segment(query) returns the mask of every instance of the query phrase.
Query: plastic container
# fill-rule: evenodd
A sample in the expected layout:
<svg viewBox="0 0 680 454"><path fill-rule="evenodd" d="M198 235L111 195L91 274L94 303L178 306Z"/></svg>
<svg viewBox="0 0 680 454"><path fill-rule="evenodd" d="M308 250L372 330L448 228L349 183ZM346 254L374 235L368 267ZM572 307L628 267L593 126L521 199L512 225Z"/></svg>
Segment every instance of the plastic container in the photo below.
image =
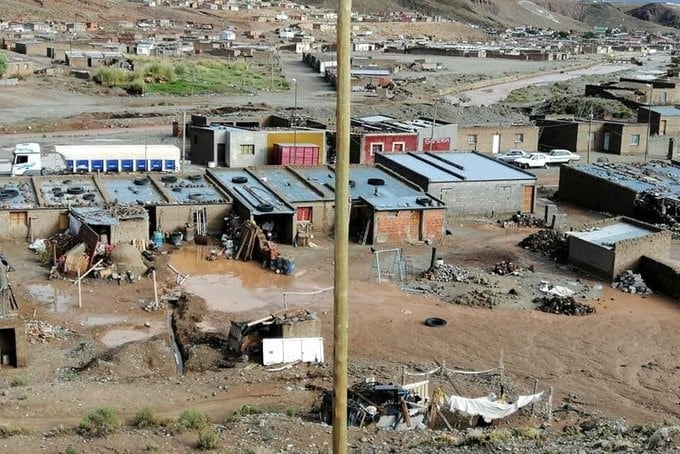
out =
<svg viewBox="0 0 680 454"><path fill-rule="evenodd" d="M160 247L163 245L164 241L164 233L161 231L153 231L152 241L156 247Z"/></svg>
<svg viewBox="0 0 680 454"><path fill-rule="evenodd" d="M183 238L183 234L180 232L177 232L170 234L169 239L170 243L175 246L180 246L182 242Z"/></svg>

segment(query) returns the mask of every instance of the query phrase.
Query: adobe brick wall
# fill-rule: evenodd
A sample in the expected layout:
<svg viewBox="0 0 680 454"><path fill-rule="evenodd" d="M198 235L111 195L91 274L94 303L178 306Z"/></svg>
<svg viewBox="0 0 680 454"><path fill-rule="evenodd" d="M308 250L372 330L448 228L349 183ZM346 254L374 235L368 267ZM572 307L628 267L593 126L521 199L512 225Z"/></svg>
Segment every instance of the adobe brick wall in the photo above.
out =
<svg viewBox="0 0 680 454"><path fill-rule="evenodd" d="M680 299L680 264L666 260L660 260L655 258L651 258L645 255L640 258L639 271L647 285L655 291L662 293L669 297L676 299Z"/></svg>
<svg viewBox="0 0 680 454"><path fill-rule="evenodd" d="M613 268L613 275L617 276L627 269L636 270L639 266L642 255L658 259L668 259L671 246L671 233L668 231L661 231L642 237L617 242L614 248L615 258Z"/></svg>
<svg viewBox="0 0 680 454"><path fill-rule="evenodd" d="M23 240L29 237L29 233L33 238L46 238L58 232L59 230L59 218L62 213L69 213L64 209L30 209L28 210L4 210L0 211L0 236L4 238L20 239ZM26 224L13 225L10 221L10 212L15 211L27 211L27 220ZM29 222L31 227L29 232Z"/></svg>
<svg viewBox="0 0 680 454"><path fill-rule="evenodd" d="M630 216L634 216L634 202L636 195L635 191L581 171L571 166L560 166L559 195L560 200L592 209Z"/></svg>

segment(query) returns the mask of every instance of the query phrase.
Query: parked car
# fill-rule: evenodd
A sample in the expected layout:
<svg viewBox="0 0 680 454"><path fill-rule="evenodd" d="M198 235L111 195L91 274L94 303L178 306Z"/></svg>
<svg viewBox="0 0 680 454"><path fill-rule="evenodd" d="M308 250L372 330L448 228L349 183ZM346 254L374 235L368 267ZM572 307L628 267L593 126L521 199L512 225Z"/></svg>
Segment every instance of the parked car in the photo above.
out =
<svg viewBox="0 0 680 454"><path fill-rule="evenodd" d="M572 152L566 149L553 149L548 154L549 164L559 164L568 163L574 161L578 161L582 158L577 154Z"/></svg>
<svg viewBox="0 0 680 454"><path fill-rule="evenodd" d="M496 157L497 159L505 162L512 163L518 158L527 157L529 154L522 150L509 150L507 153L501 154Z"/></svg>
<svg viewBox="0 0 680 454"><path fill-rule="evenodd" d="M538 168L542 167L544 168L548 168L549 160L547 155L543 153L532 153L527 156L516 159L513 164L514 164L522 168Z"/></svg>

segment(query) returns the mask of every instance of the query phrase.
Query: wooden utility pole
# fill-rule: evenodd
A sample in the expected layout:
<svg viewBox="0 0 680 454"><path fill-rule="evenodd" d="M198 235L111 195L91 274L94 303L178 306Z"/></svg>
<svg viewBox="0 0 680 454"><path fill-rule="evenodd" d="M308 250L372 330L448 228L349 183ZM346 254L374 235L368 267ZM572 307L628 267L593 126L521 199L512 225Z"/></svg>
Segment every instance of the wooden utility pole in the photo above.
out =
<svg viewBox="0 0 680 454"><path fill-rule="evenodd" d="M337 39L337 69L336 138L335 203L335 207L334 288L334 391L332 429L332 446L334 454L347 454L347 393L348 371L348 252L349 230L349 162L351 85L350 76L351 0L338 0Z"/></svg>

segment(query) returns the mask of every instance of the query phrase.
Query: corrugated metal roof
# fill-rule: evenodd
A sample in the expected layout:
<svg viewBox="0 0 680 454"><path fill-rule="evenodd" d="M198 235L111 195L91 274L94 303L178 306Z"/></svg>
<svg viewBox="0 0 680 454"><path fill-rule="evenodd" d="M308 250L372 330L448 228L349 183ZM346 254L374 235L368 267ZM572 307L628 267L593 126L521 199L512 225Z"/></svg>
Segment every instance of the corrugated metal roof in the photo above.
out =
<svg viewBox="0 0 680 454"><path fill-rule="evenodd" d="M306 202L311 202L327 200L329 198L320 195L287 168L284 167L280 168L269 168L249 169L252 173L266 179L266 185L278 193L285 197L286 201L293 203Z"/></svg>
<svg viewBox="0 0 680 454"><path fill-rule="evenodd" d="M589 231L570 233L574 236L584 241L597 245L606 249L613 249L614 245L619 242L630 239L639 238L655 233L657 231L649 229L623 221Z"/></svg>
<svg viewBox="0 0 680 454"><path fill-rule="evenodd" d="M415 203L418 198L429 197L432 201L432 207L437 207L438 203L425 193L410 186L381 169L374 167L350 167L350 180L354 183L349 187L350 197L353 201L363 200L378 210L428 209L429 207ZM324 167L296 168L297 170L309 183L328 194L328 199L334 198L335 182L335 175L331 169ZM369 184L369 179L382 179L382 184L377 185Z"/></svg>
<svg viewBox="0 0 680 454"><path fill-rule="evenodd" d="M278 214L292 214L296 211L273 192L254 174L243 168L222 168L218 169L208 169L208 173L235 199L251 211L255 215ZM266 204L273 206L271 211L261 210L257 207ZM239 182L246 178L245 182Z"/></svg>
<svg viewBox="0 0 680 454"><path fill-rule="evenodd" d="M575 165L576 169L583 172L606 180L637 192L652 191L662 196L672 198L680 198L680 167L658 162L651 162L637 166L625 164L598 164L594 163Z"/></svg>
<svg viewBox="0 0 680 454"><path fill-rule="evenodd" d="M183 177L176 175L171 176L176 177L177 181L169 181L163 182L161 176L161 181L155 180L160 184L165 186L170 197L171 201L182 204L202 204L225 203L225 196L218 191L210 182L206 180L202 174L197 174Z"/></svg>
<svg viewBox="0 0 680 454"><path fill-rule="evenodd" d="M397 154L382 154L387 158L428 179L434 183L469 181L495 181L518 180L536 180L535 176L518 168L480 154L472 152L456 152L454 153L419 153Z"/></svg>
<svg viewBox="0 0 680 454"><path fill-rule="evenodd" d="M661 115L668 116L680 116L680 109L679 109L674 106L655 106L657 107L652 107L650 110Z"/></svg>
<svg viewBox="0 0 680 454"><path fill-rule="evenodd" d="M145 205L155 205L165 202L165 200L158 190L150 183L142 185L135 184L135 178L101 178L100 183L107 193L108 199L114 203L120 205L132 205L136 204Z"/></svg>

